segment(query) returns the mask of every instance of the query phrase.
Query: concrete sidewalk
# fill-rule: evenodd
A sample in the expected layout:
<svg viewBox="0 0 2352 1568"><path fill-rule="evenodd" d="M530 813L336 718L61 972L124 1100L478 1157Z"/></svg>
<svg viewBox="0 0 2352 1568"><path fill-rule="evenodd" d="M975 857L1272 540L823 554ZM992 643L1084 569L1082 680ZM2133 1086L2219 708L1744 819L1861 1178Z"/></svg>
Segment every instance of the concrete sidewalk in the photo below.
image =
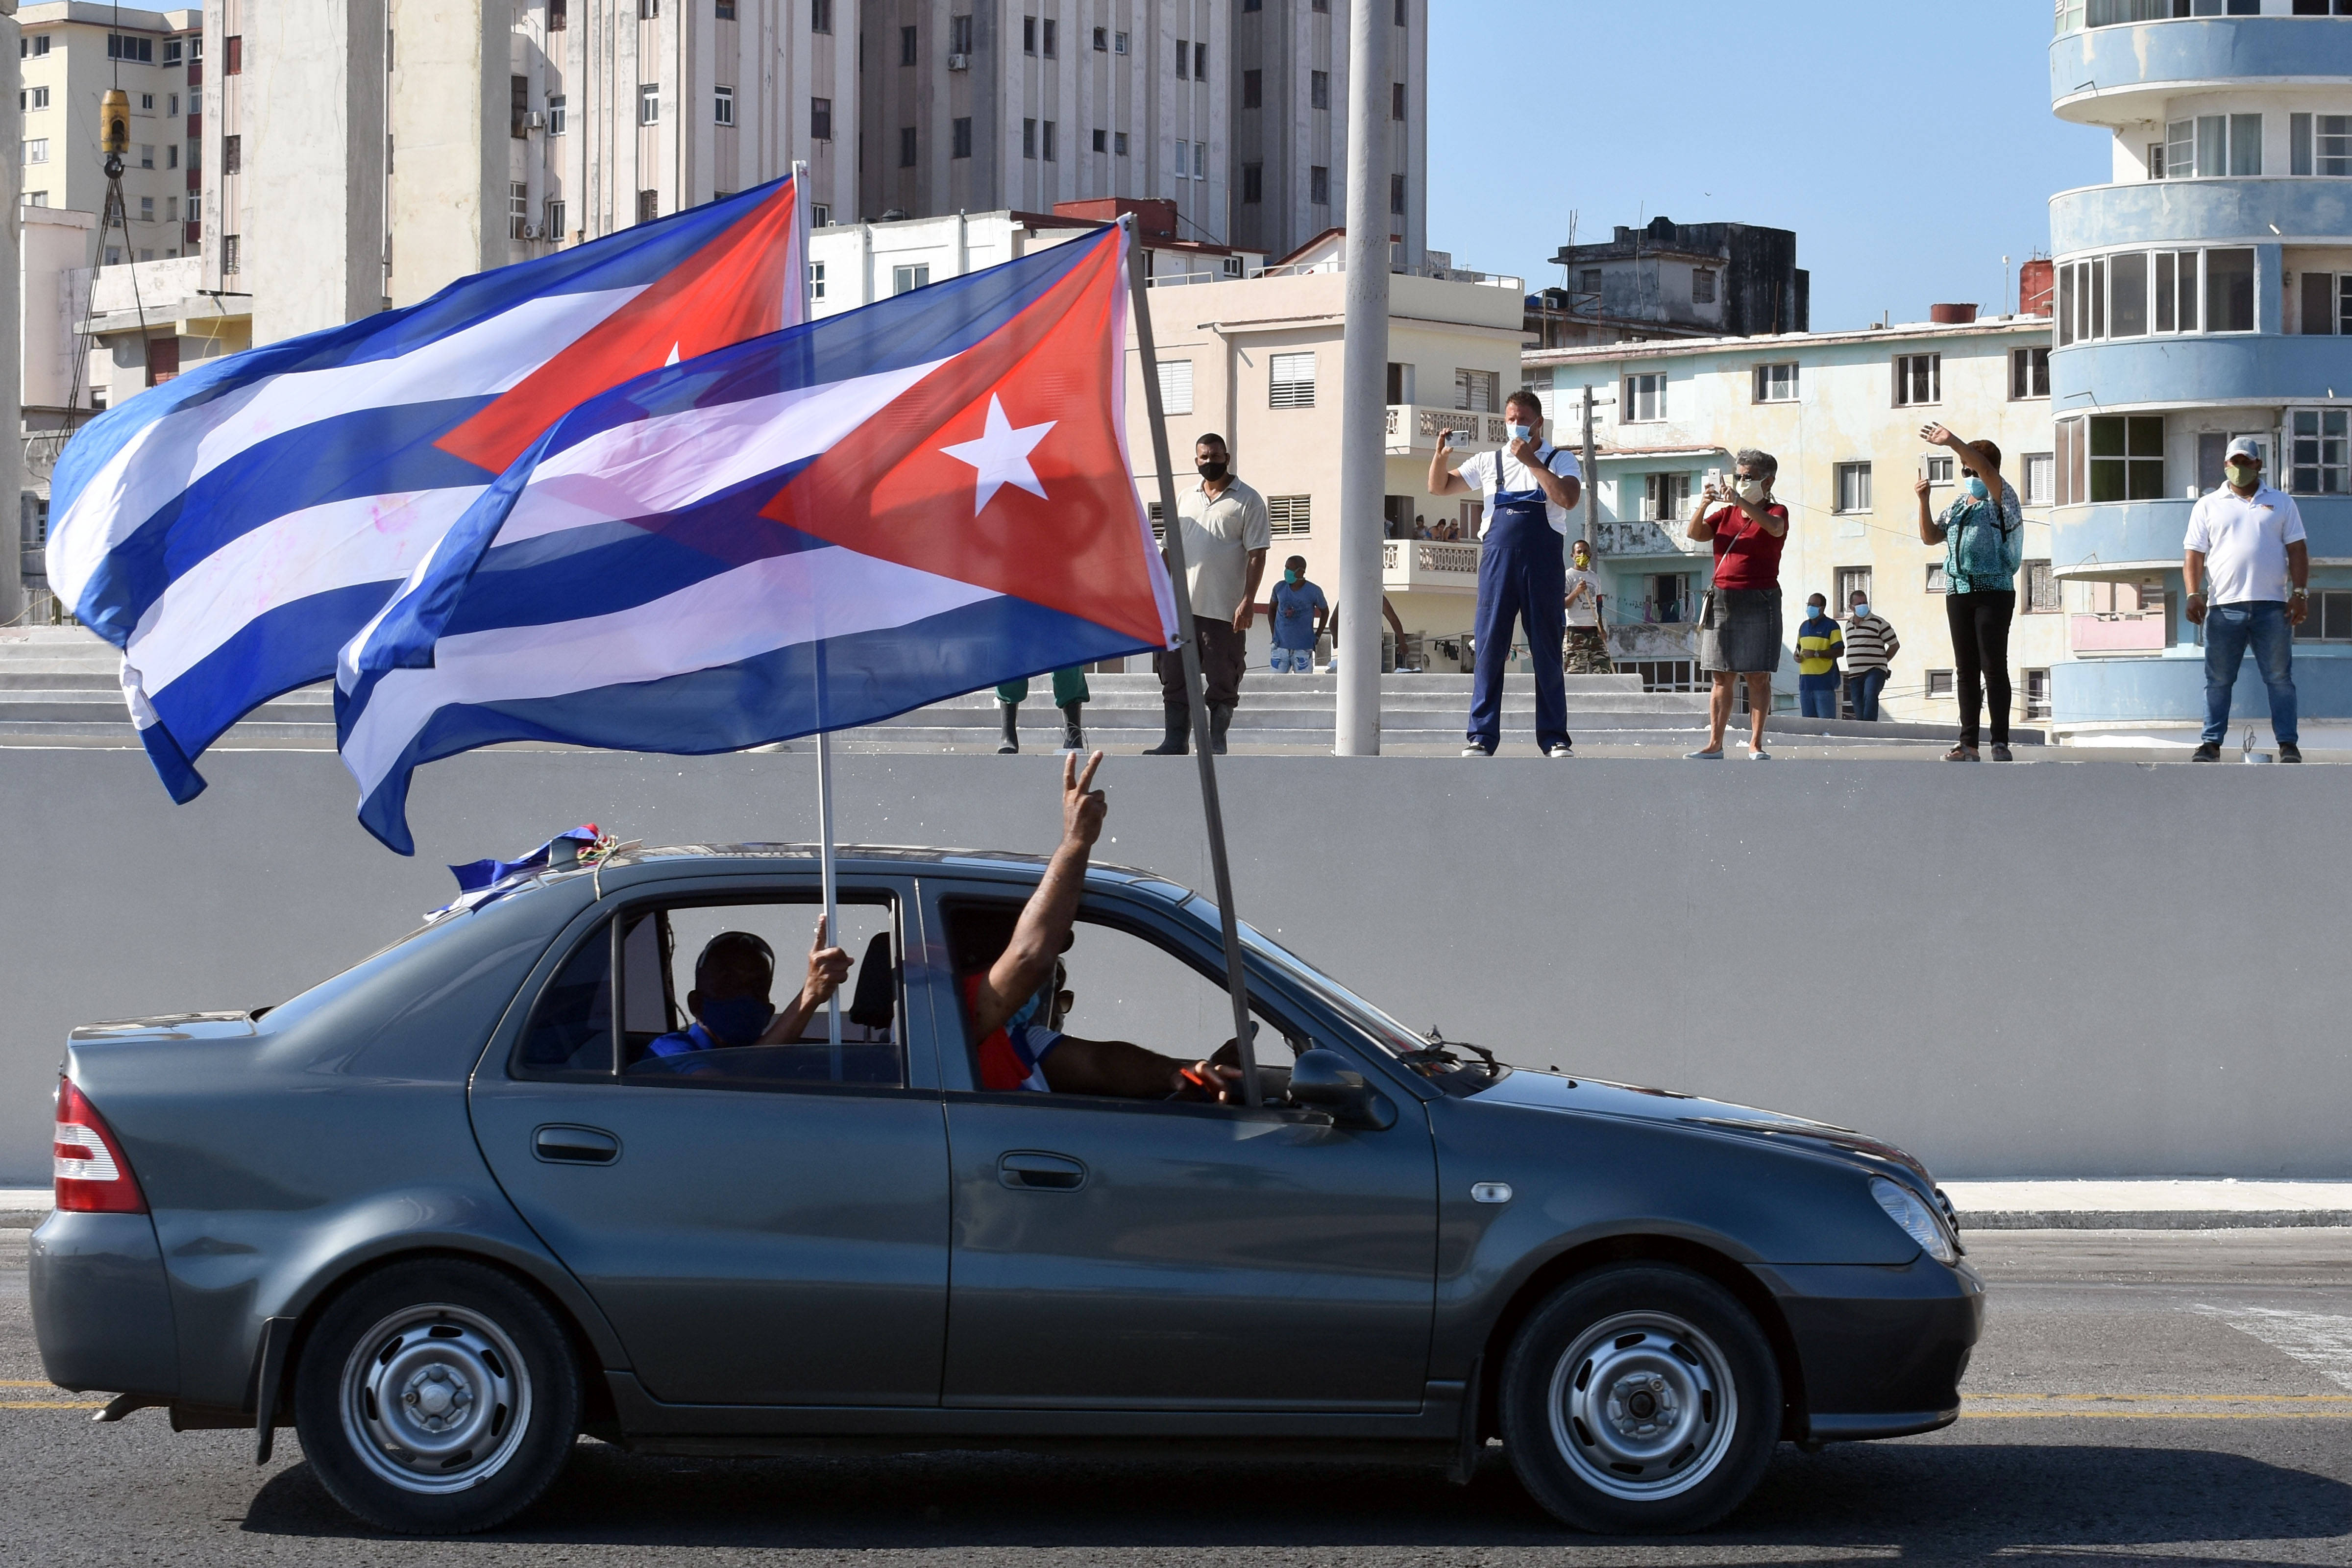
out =
<svg viewBox="0 0 2352 1568"><path fill-rule="evenodd" d="M1943 1184L1964 1230L2093 1229L2186 1230L2326 1226L2352 1228L2352 1183L2216 1180L1948 1182ZM0 1189L0 1228L31 1227L46 1218L53 1204L49 1188Z"/></svg>

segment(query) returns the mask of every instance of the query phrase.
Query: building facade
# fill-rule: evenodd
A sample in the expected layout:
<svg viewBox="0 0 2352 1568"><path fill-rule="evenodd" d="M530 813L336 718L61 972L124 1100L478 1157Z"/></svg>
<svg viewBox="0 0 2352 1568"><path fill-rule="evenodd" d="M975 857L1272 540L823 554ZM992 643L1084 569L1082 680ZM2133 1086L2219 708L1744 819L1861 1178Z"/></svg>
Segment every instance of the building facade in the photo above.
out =
<svg viewBox="0 0 2352 1568"><path fill-rule="evenodd" d="M2352 7L2313 0L2228 0L2228 4L2063 0L2049 56L2053 110L2062 120L2106 129L2113 137L2113 180L2056 195L2051 202L2056 321L2053 364L2058 471L2053 556L2069 597L2070 648L2053 670L2055 719L2077 738L2194 742L2204 708L2201 634L2183 616L2182 545L2195 498L2221 485L2223 449L2233 436L2263 443L2270 481L2293 493L2310 536L2312 611L2294 645L2304 745L2352 743ZM2263 728L2267 699L2249 663L2233 695L2236 725Z"/></svg>
<svg viewBox="0 0 2352 1568"><path fill-rule="evenodd" d="M82 0L48 0L19 6L22 203L102 215L107 184L100 132L100 95L118 84L129 98L131 143L122 175L125 227L110 225L93 239L93 258L110 265L192 255L198 208L196 140L200 134L201 13L195 9L135 9Z"/></svg>
<svg viewBox="0 0 2352 1568"><path fill-rule="evenodd" d="M1540 347L1575 347L1664 339L1805 332L1810 328L1809 272L1796 267L1796 235L1791 231L1737 223L1684 225L1662 216L1638 229L1619 225L1610 241L1564 246L1551 259L1565 271L1566 285L1529 298L1528 328Z"/></svg>
<svg viewBox="0 0 2352 1568"><path fill-rule="evenodd" d="M882 221L1003 209L1046 212L1067 201L1150 197L1174 203L1182 234L1215 245L1228 241L1230 0L866 0L861 11L863 80L858 216Z"/></svg>
<svg viewBox="0 0 2352 1568"><path fill-rule="evenodd" d="M1937 514L1954 500L1952 457L1921 443L1921 426L1943 422L1967 439L1993 439L2026 511L2025 564L2011 640L2013 721L2040 723L2049 717L2053 669L2066 655L2065 620L2053 568L2052 514L2056 463L2049 393L2050 321L2042 316L2010 316L1957 324L1925 323L1864 331L1528 352L1525 374L1546 403L1549 438L1573 447L1581 441L1583 388L1594 388L1599 562L1616 662L1654 688L1683 689L1704 682L1696 670L1696 605L1712 574L1711 546L1687 541L1683 530L1710 469L1728 474L1741 447L1769 450L1780 462L1775 495L1791 512L1780 570L1790 647L1806 595L1818 590L1842 607L1857 588L1895 626L1903 645L1881 702L1886 720L1957 722L1954 664L1943 600L1943 548L1920 542L1915 482L1925 473ZM1796 707L1793 651L1776 681L1776 705Z"/></svg>
<svg viewBox="0 0 2352 1568"><path fill-rule="evenodd" d="M1346 0L1233 0L1231 77L1234 243L1286 257L1346 220L1350 34ZM1428 0L1359 0L1391 10L1394 27L1383 89L1392 265L1417 271L1426 261Z"/></svg>

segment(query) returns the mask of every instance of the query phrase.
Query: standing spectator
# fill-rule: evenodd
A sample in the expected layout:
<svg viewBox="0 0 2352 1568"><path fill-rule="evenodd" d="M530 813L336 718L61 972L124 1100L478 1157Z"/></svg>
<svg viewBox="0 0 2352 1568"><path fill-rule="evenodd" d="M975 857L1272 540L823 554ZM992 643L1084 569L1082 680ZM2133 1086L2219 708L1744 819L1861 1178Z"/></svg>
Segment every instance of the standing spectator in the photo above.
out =
<svg viewBox="0 0 2352 1568"><path fill-rule="evenodd" d="M1599 579L1591 570L1591 548L1583 539L1572 542L1570 565L1566 576L1566 674L1614 674L1608 647Z"/></svg>
<svg viewBox="0 0 2352 1568"><path fill-rule="evenodd" d="M1417 513L1412 538L1419 540L1431 540L1435 537L1426 521L1425 517Z"/></svg>
<svg viewBox="0 0 2352 1568"><path fill-rule="evenodd" d="M2016 608L2015 577L2022 560L2023 521L2016 492L2000 474L2000 450L1991 440L1964 442L1941 423L1922 427L1922 439L1951 449L1963 479L1960 494L1937 520L1931 515L1928 496L1931 481L1923 474L1915 484L1922 542L1946 545L1947 611L1954 649L1961 736L1944 760L1979 761L1979 705L1990 706L1992 760L2011 761L2009 740L2011 689L2007 659L2009 631Z"/></svg>
<svg viewBox="0 0 2352 1568"><path fill-rule="evenodd" d="M1446 467L1447 444L1433 453L1427 480L1432 494L1440 496L1482 489L1489 495L1482 533L1475 616L1475 668L1464 756L1491 756L1499 743L1504 678L1516 621L1525 627L1535 678L1537 744L1547 758L1573 756L1567 727L1563 661L1565 578L1564 545L1570 514L1580 494L1580 469L1572 453L1541 441L1542 408L1536 393L1524 387L1505 400L1508 445L1499 452L1475 454L1456 473Z"/></svg>
<svg viewBox="0 0 2352 1568"><path fill-rule="evenodd" d="M1276 584L1270 594L1273 647L1270 668L1276 672L1312 673L1315 648L1328 615L1328 605L1321 589L1305 578L1306 558L1294 554L1286 561L1283 580Z"/></svg>
<svg viewBox="0 0 2352 1568"><path fill-rule="evenodd" d="M1272 535L1264 497L1231 474L1229 450L1223 437L1211 432L1195 442L1199 486L1179 501L1179 512L1213 750L1222 755L1245 666L1245 640ZM1185 754L1189 750L1191 716L1181 649L1164 649L1152 656L1162 686L1165 734L1161 743L1142 754Z"/></svg>
<svg viewBox="0 0 2352 1568"><path fill-rule="evenodd" d="M1851 595L1852 618L1844 637L1847 698L1852 718L1875 722L1879 721L1879 696L1889 677L1891 661L1899 648L1899 638L1889 622L1872 613L1866 594L1857 589Z"/></svg>
<svg viewBox="0 0 2352 1568"><path fill-rule="evenodd" d="M2271 723L2281 763L2299 763L2297 695L2292 676L2291 631L2307 614L2308 547L2298 507L2291 498L2263 482L2261 450L2255 440L2241 437L2229 443L2225 456L2226 484L2197 501L2185 537L2184 573L2187 618L2205 627L2206 721L2194 761L2216 762L2228 728L2233 687L2250 643L2267 691Z"/></svg>
<svg viewBox="0 0 2352 1568"><path fill-rule="evenodd" d="M1804 718L1838 719L1840 679L1837 662L1843 651L1843 637L1836 620L1828 615L1826 596L1816 592L1807 601L1805 619L1801 623L1796 638L1801 712Z"/></svg>
<svg viewBox="0 0 2352 1568"><path fill-rule="evenodd" d="M1708 742L1703 749L1685 755L1692 760L1721 760L1738 679L1745 676L1750 709L1750 760L1769 760L1762 742L1770 703L1771 677L1780 659L1782 617L1778 567L1789 524L1788 508L1770 498L1778 459L1760 450L1743 449L1737 455L1734 483L1727 493L1707 485L1686 529L1687 538L1714 543L1714 584L1704 596L1698 622L1699 664L1712 678Z"/></svg>
<svg viewBox="0 0 2352 1568"><path fill-rule="evenodd" d="M1065 718L1062 752L1083 752L1084 744L1080 710L1091 696L1081 667L1073 666L1055 670L1052 677L1055 703ZM1017 710L1029 693L1029 679L1024 678L998 685L995 691L1002 710L1003 734L998 754L1018 753Z"/></svg>

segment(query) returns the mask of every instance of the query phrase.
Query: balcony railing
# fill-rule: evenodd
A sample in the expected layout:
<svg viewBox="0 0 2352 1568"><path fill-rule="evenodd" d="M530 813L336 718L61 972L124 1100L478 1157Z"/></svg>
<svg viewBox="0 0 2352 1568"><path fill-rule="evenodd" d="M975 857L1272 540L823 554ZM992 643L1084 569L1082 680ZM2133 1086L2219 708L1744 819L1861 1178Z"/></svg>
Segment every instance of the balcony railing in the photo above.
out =
<svg viewBox="0 0 2352 1568"><path fill-rule="evenodd" d="M1417 540L1384 540L1382 585L1385 591L1433 591L1475 593L1481 547L1479 543Z"/></svg>
<svg viewBox="0 0 2352 1568"><path fill-rule="evenodd" d="M1623 520L1600 521L1596 542L1600 553L1610 556L1696 555L1711 552L1711 543L1688 540L1682 519L1653 521Z"/></svg>
<svg viewBox="0 0 2352 1568"><path fill-rule="evenodd" d="M1476 447L1499 447L1507 438L1507 420L1505 414L1440 408L1433 406L1409 404L1387 405L1386 448L1388 456L1421 456L1434 451L1442 432L1453 431L1460 433L1454 449L1465 451Z"/></svg>

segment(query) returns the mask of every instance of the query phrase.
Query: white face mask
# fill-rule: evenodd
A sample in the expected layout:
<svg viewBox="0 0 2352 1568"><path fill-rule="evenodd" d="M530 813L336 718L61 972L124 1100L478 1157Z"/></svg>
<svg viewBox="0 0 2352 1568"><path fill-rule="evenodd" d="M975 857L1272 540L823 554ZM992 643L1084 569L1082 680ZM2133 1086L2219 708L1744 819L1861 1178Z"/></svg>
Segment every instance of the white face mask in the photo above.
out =
<svg viewBox="0 0 2352 1568"><path fill-rule="evenodd" d="M1764 481L1754 479L1743 479L1737 481L1734 487L1736 493L1751 505L1759 504L1767 492Z"/></svg>

